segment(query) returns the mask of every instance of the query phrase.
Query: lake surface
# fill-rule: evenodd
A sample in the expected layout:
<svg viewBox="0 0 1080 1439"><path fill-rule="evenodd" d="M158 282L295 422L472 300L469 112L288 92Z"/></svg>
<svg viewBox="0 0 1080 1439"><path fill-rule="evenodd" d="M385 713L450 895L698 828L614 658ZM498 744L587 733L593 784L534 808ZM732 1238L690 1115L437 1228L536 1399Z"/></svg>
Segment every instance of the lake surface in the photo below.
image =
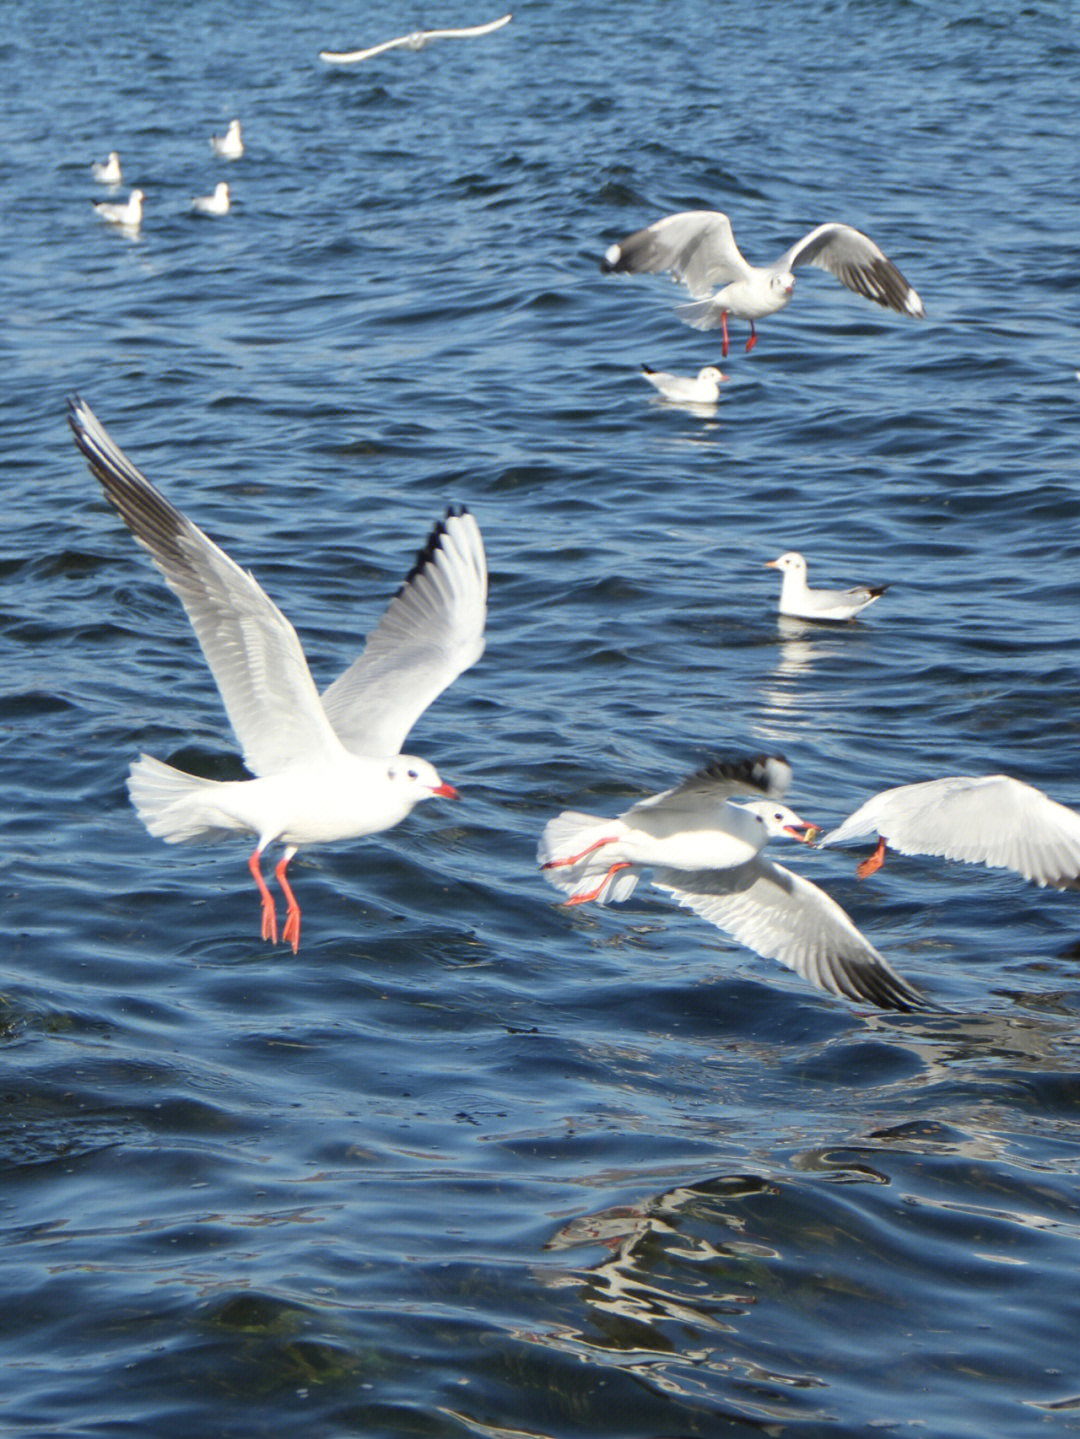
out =
<svg viewBox="0 0 1080 1439"><path fill-rule="evenodd" d="M1039 890L1006 872L900 856L859 884L854 850L777 848L779 858L830 892L900 973L948 1012L890 1015L832 999L643 886L625 906L566 910L534 866L539 831L563 807L613 814L720 753L783 752L795 771L790 803L825 826L887 784L1004 770L1080 807L1080 336L1077 331L1080 14L1070 3L887 0L594 6L526 0L500 33L332 69L316 58L429 25L487 21L499 6L226 5L8 0L0 52L5 118L0 414L4 959L0 984L0 1432L21 1436L553 1436L1038 1436L1080 1431L1080 896ZM349 664L447 503L466 502L484 531L492 577L487 654L427 711L408 742L463 793L370 840L301 852L290 870L305 916L301 953L261 943L245 842L169 849L143 831L123 789L129 763L143 751L183 764L227 763L235 742L182 610L110 508L69 438L63 403L75 389L167 495L256 576L296 625L321 685ZM690 373L719 359L719 336L686 329L672 313L684 293L662 277L600 276L597 259L614 239L684 207L725 209L749 259L770 260L821 219L842 218L871 233L924 297L921 324L876 308L809 268L748 356L738 321L715 413L658 404L638 365ZM773 557L792 547L809 555L812 583L889 582L859 623L836 629L779 623ZM137 241L101 223L89 166L114 149L147 202ZM187 206L226 177L231 214L199 221ZM238 115L248 150L228 165L207 144Z"/></svg>

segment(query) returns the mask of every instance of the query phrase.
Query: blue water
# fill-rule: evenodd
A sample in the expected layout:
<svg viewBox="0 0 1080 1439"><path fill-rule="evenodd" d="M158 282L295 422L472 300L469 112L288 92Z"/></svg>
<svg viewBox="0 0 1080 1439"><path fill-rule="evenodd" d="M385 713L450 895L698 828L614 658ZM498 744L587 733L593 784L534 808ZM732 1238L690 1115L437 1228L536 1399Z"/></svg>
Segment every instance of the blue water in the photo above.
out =
<svg viewBox="0 0 1080 1439"><path fill-rule="evenodd" d="M793 806L827 826L882 786L952 773L1010 772L1080 806L1078 218L1080 17L1067 0L798 0L782 5L524 0L502 33L332 70L316 52L497 15L499 6L158 4L7 0L0 51L4 120L0 353L3 957L0 979L0 1431L21 1436L613 1436L1055 1435L1080 1430L1080 908L1006 873L899 857L859 885L851 850L781 856L834 895L894 966L951 1012L897 1017L832 1000L644 888L621 908L564 910L533 865L537 834L565 806L612 814L719 752L783 751L794 767ZM300 955L262 944L244 844L168 849L142 830L123 789L135 755L218 762L234 742L182 611L115 515L69 439L63 399L77 388L154 482L257 576L298 627L320 684L349 663L446 503L467 502L482 524L492 572L488 652L422 718L409 742L463 792L372 840L302 852L292 866L306 926ZM771 259L820 219L842 218L874 234L926 301L922 324L876 309L811 269L747 356L739 324L714 416L657 405L638 364L689 372L719 360L717 338L681 326L666 279L599 275L604 247L657 216L690 206L726 209L750 259ZM773 556L803 549L819 583L890 582L860 623L838 630L779 625ZM115 147L147 205L137 242L98 221L89 164ZM199 222L186 207L224 175L234 191L230 216ZM206 141L240 116L248 153L226 167Z"/></svg>

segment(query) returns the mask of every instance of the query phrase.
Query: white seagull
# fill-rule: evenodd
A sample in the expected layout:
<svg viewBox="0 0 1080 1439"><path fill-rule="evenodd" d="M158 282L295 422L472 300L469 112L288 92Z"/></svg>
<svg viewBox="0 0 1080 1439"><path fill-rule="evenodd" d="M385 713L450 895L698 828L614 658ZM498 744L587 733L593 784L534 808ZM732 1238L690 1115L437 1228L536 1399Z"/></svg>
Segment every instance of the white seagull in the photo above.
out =
<svg viewBox="0 0 1080 1439"><path fill-rule="evenodd" d="M803 555L797 552L787 552L776 559L764 563L782 572L783 580L779 603L779 614L786 616L817 621L841 622L850 620L885 592L887 586L860 586L842 590L811 589L807 583L807 563Z"/></svg>
<svg viewBox="0 0 1080 1439"><path fill-rule="evenodd" d="M95 181L108 185L119 185L122 180L122 172L118 152L111 151L105 162L92 162L92 174Z"/></svg>
<svg viewBox="0 0 1080 1439"><path fill-rule="evenodd" d="M848 288L881 305L920 319L925 313L921 298L871 238L848 225L834 222L818 225L768 267L750 266L736 246L728 215L714 211L691 211L672 214L608 247L600 266L605 272L656 273L668 271L687 286L696 303L679 306L675 312L684 322L700 330L722 327L722 356L729 354L727 315L750 321L751 334L745 348L750 351L757 341L754 321L781 310L790 300L795 283L794 268L807 264L828 270Z"/></svg>
<svg viewBox="0 0 1080 1439"><path fill-rule="evenodd" d="M861 879L882 867L888 846L903 854L927 854L1014 871L1043 888L1080 889L1080 815L1031 786L1004 774L983 777L953 776L891 788L873 796L821 840L822 846L878 834L876 851L856 868Z"/></svg>
<svg viewBox="0 0 1080 1439"><path fill-rule="evenodd" d="M321 51L318 57L326 63L349 64L365 60L392 49L405 48L418 51L431 40L447 38L460 38L482 36L492 33L510 23L513 15L509 13L493 21L470 27L452 29L418 30L361 50L346 52Z"/></svg>
<svg viewBox="0 0 1080 1439"><path fill-rule="evenodd" d="M122 203L114 202L94 202L94 208L97 214L108 223L131 232L136 232L140 228L142 219L144 195L141 189L136 188L131 191L128 200Z"/></svg>
<svg viewBox="0 0 1080 1439"><path fill-rule="evenodd" d="M476 522L467 510L447 510L356 661L319 696L294 628L256 582L162 495L117 447L85 402L75 396L68 404L74 438L113 504L184 606L217 684L247 765L257 778L226 782L198 778L144 754L132 767L128 782L132 802L149 831L170 843L250 832L258 838L248 864L262 899L262 938L277 941L275 904L260 870L260 856L272 842L286 846L274 872L288 905L282 938L298 950L301 911L286 877L287 865L300 846L373 834L397 825L421 799L458 796L428 761L399 753L410 728L439 693L480 657L484 646L487 576L484 548Z"/></svg>
<svg viewBox="0 0 1080 1439"><path fill-rule="evenodd" d="M213 194L209 196L195 197L191 203L191 208L194 213L212 216L220 216L228 213L230 208L230 196L227 182L221 181L216 184Z"/></svg>
<svg viewBox="0 0 1080 1439"><path fill-rule="evenodd" d="M641 370L643 378L654 387L664 399L677 403L690 404L712 404L719 400L720 385L727 377L715 366L704 366L695 377L688 377L655 370L643 364Z"/></svg>
<svg viewBox="0 0 1080 1439"><path fill-rule="evenodd" d="M764 857L762 851L770 836L785 836L809 843L818 831L775 798L786 792L792 775L788 763L780 756L759 756L750 760L714 761L676 787L639 802L613 820L567 810L545 825L537 857L547 879L570 896L566 904L621 902L630 896L645 868L653 868L652 883L762 957L778 960L827 993L904 1011L925 1003L860 933L840 906L817 886ZM770 796L743 804L732 803L732 796L754 794Z"/></svg>
<svg viewBox="0 0 1080 1439"><path fill-rule="evenodd" d="M244 148L241 136L241 128L239 119L234 119L229 123L226 133L221 136L210 136L210 143L216 154L223 158L231 160L240 158L244 152Z"/></svg>

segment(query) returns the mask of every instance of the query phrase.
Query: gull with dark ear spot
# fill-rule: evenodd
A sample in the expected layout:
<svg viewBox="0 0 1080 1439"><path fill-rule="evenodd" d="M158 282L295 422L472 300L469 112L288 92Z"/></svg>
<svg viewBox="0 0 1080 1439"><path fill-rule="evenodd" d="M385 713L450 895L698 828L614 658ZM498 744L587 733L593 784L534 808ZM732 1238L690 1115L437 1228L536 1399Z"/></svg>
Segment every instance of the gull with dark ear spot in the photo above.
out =
<svg viewBox="0 0 1080 1439"><path fill-rule="evenodd" d="M679 319L699 330L722 328L722 356L729 355L728 315L749 321L751 333L745 349L751 350L757 341L755 321L779 311L790 301L795 285L794 269L804 264L826 269L852 291L880 305L915 318L924 318L925 311L919 295L870 237L848 225L833 221L816 226L769 266L753 266L746 261L736 245L728 215L713 211L691 211L672 214L610 246L600 263L604 272L647 273L670 272L673 278L684 283L696 302L676 308Z"/></svg>
<svg viewBox="0 0 1080 1439"><path fill-rule="evenodd" d="M257 583L161 494L124 455L83 400L69 401L69 421L77 444L119 514L182 603L207 660L253 779L226 782L199 778L144 754L131 768L127 789L147 830L169 843L251 833L257 841L248 863L262 903L262 938L278 941L275 904L261 872L260 856L271 843L285 846L274 872L288 904L282 938L298 950L301 911L285 874L298 847L379 833L403 821L417 803L435 796L458 797L425 759L399 753L408 733L428 705L483 652L487 583L486 557L477 523L468 510L451 508L434 529L404 583L372 632L360 657L319 697L295 629Z"/></svg>
<svg viewBox="0 0 1080 1439"><path fill-rule="evenodd" d="M807 562L802 554L792 551L764 564L780 571L783 577L778 613L784 616L809 620L837 623L849 621L885 592L887 586L858 586L843 590L811 589L807 581Z"/></svg>
<svg viewBox="0 0 1080 1439"><path fill-rule="evenodd" d="M677 786L646 799L611 820L568 810L547 823L539 847L537 860L549 881L569 896L565 905L620 902L631 896L644 870L653 869L652 883L762 957L776 959L827 993L901 1011L922 1007L924 1000L861 934L840 906L817 886L766 858L762 852L771 836L811 842L818 831L778 800L789 786L792 771L781 755L713 761ZM742 795L759 795L747 804L733 802Z"/></svg>
<svg viewBox="0 0 1080 1439"><path fill-rule="evenodd" d="M720 385L727 377L715 366L702 367L696 376L690 377L654 370L643 364L641 370L643 378L656 389L661 398L676 404L714 404L719 400Z"/></svg>

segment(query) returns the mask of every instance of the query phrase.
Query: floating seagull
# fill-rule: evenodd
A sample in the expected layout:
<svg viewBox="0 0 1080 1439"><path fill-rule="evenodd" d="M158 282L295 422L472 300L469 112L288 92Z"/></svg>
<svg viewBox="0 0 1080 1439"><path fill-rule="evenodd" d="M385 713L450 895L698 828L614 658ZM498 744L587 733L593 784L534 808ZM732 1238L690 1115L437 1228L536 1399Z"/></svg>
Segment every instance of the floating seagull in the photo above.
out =
<svg viewBox="0 0 1080 1439"><path fill-rule="evenodd" d="M807 583L807 564L803 555L797 552L788 552L765 564L782 572L783 580L778 610L781 615L810 620L837 622L848 621L885 592L887 586L860 586L842 590L811 589Z"/></svg>
<svg viewBox="0 0 1080 1439"><path fill-rule="evenodd" d="M513 16L509 13L496 20L472 27L453 29L419 30L362 50L347 52L320 51L319 58L327 63L346 64L358 62L395 48L406 48L417 51L430 41L435 39L472 37L490 34L508 24Z"/></svg>
<svg viewBox="0 0 1080 1439"><path fill-rule="evenodd" d="M117 185L121 183L122 173L118 153L113 151L108 154L107 162L94 162L91 167L94 180L100 183L110 185Z"/></svg>
<svg viewBox="0 0 1080 1439"><path fill-rule="evenodd" d="M196 213L211 216L219 216L228 213L230 208L230 201L229 188L227 182L221 181L216 184L213 194L209 196L195 197L192 201L191 208Z"/></svg>
<svg viewBox="0 0 1080 1439"><path fill-rule="evenodd" d="M123 203L109 202L94 202L94 209L106 222L132 232L137 231L141 224L144 196L141 189L136 188L132 190L127 201Z"/></svg>
<svg viewBox="0 0 1080 1439"><path fill-rule="evenodd" d="M872 797L820 841L823 846L878 834L877 849L856 868L860 879L874 873L883 865L888 846L903 854L925 854L1012 870L1043 888L1080 889L1080 816L1033 787L1003 774L983 777L955 776L891 788Z"/></svg>
<svg viewBox="0 0 1080 1439"><path fill-rule="evenodd" d="M241 128L239 119L233 119L229 124L226 134L222 136L211 136L210 142L215 152L224 159L239 159L244 154L244 148L241 136Z"/></svg>
<svg viewBox="0 0 1080 1439"><path fill-rule="evenodd" d="M713 404L719 399L720 385L727 377L715 366L704 366L695 377L686 377L654 370L643 364L640 369L644 379L656 388L664 399L678 403Z"/></svg>
<svg viewBox="0 0 1080 1439"><path fill-rule="evenodd" d="M399 753L408 731L437 695L480 657L484 647L487 571L480 531L468 510L447 510L357 660L319 697L294 628L255 581L167 500L122 453L86 404L76 396L68 404L74 438L107 496L183 604L208 661L253 779L225 782L199 778L143 754L131 768L128 784L132 802L149 831L170 843L250 832L258 838L248 863L262 900L262 937L277 942L276 907L261 872L260 856L272 842L286 846L274 872L289 907L281 938L298 950L301 912L285 873L299 846L378 833L403 821L417 802L435 796L458 797L428 761Z"/></svg>
<svg viewBox="0 0 1080 1439"><path fill-rule="evenodd" d="M687 286L696 303L678 306L675 313L686 323L700 330L722 327L722 356L729 354L727 315L750 321L751 334L745 348L750 351L756 343L755 320L777 312L789 302L795 285L794 267L808 264L831 271L846 287L883 306L921 319L925 312L920 297L869 236L845 224L830 222L817 226L768 267L750 266L736 247L728 215L713 211L691 211L670 215L610 246L600 265L605 272L654 273L668 271Z"/></svg>
<svg viewBox="0 0 1080 1439"><path fill-rule="evenodd" d="M809 843L818 831L776 799L788 789L792 770L781 756L761 756L750 760L715 761L674 788L639 802L613 820L567 810L546 824L537 857L547 879L570 896L566 904L621 902L633 892L644 868L653 867L652 883L762 957L778 960L821 989L835 995L906 1011L924 1002L856 928L840 906L814 884L765 858L761 852L770 836L785 836ZM757 793L770 797L739 805L732 796Z"/></svg>

